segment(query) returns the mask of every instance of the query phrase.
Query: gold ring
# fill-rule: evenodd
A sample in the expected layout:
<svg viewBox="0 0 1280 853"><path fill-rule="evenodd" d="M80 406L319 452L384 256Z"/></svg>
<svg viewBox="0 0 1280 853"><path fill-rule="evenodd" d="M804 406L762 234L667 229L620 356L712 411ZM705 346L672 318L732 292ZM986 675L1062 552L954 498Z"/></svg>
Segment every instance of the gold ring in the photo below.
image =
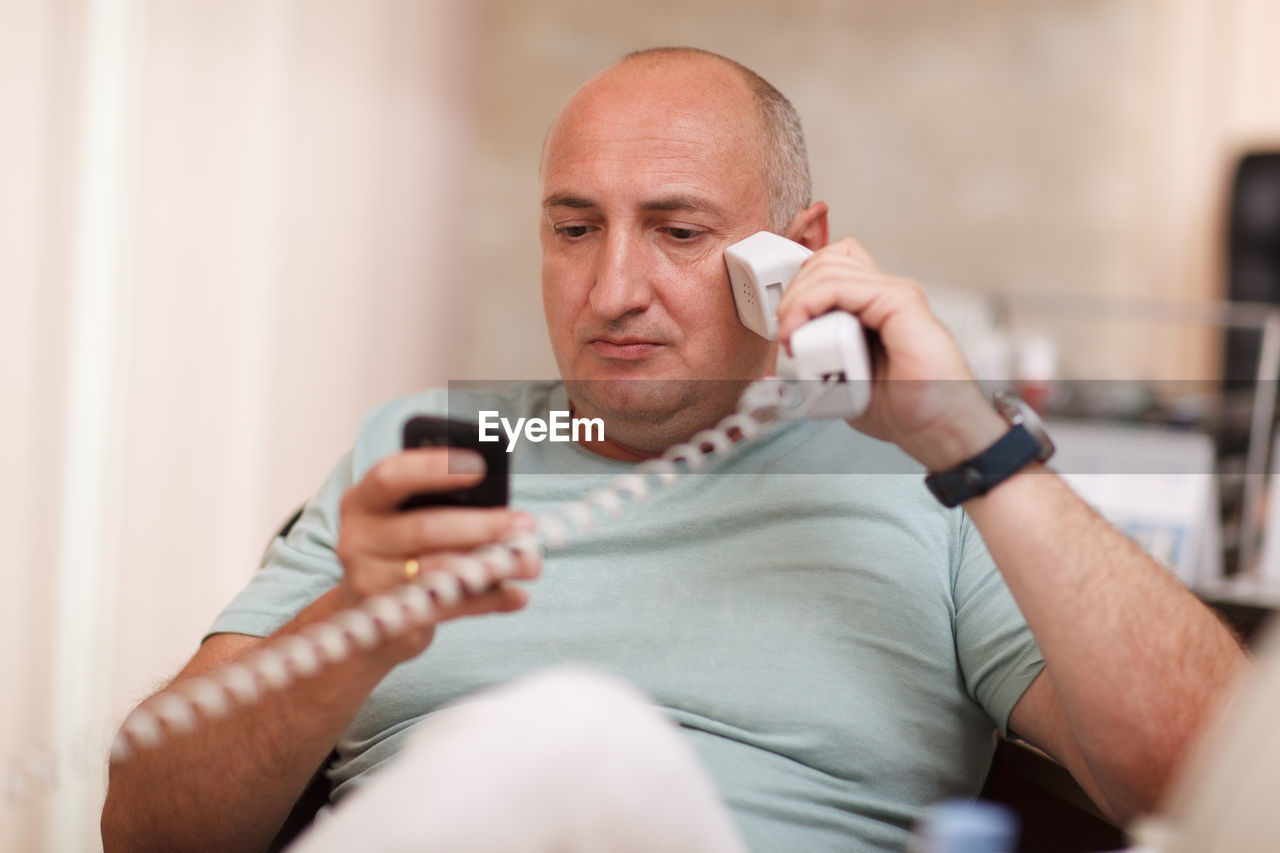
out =
<svg viewBox="0 0 1280 853"><path fill-rule="evenodd" d="M419 573L420 567L419 561L415 558L407 559L404 565L404 576L405 582L414 582Z"/></svg>

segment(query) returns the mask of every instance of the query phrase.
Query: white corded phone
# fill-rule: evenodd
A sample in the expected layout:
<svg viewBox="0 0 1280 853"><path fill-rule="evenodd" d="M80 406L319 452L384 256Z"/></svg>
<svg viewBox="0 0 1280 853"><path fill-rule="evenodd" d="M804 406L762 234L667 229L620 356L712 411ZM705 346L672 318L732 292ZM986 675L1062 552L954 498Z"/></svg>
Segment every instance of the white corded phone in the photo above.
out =
<svg viewBox="0 0 1280 853"><path fill-rule="evenodd" d="M414 624L434 623L437 607L489 589L493 579L511 577L517 552L564 548L576 532L590 529L606 517L621 517L628 504L647 500L655 483L669 487L685 472L700 471L711 456L732 454L736 438L747 442L777 421L802 417L851 418L863 413L870 396L870 364L860 324L850 314L836 311L810 321L791 335L792 354L779 353L779 378L754 381L745 391L734 414L606 485L538 520L538 536L527 535L484 547L452 560L449 571L430 572L325 621L263 644L244 659L176 684L145 701L125 719L110 749L117 762L197 726L201 716L220 717L236 706L254 703L266 691L282 688L360 650L371 649ZM725 260L741 322L771 341L777 338L777 301L811 251L770 232L760 232L726 249ZM2 770L11 775L17 772L13 762Z"/></svg>
<svg viewBox="0 0 1280 853"><path fill-rule="evenodd" d="M823 381L829 383L808 406L807 414L819 419L856 417L864 411L870 399L870 362L864 334L859 323L850 313L835 311L811 320L791 334L791 354L780 350L778 358L778 377L789 380ZM802 264L813 252L802 245L763 230L729 247L723 252L739 319L751 330L771 341L777 338L777 307L783 293Z"/></svg>

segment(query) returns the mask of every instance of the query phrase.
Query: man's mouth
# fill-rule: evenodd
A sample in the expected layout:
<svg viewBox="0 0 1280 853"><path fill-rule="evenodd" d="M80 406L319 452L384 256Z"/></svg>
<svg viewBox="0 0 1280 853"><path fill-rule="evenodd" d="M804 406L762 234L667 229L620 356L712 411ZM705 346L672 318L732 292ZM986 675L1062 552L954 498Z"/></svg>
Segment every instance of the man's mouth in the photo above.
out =
<svg viewBox="0 0 1280 853"><path fill-rule="evenodd" d="M660 348L662 344L647 339L632 337L598 337L589 341L588 346L595 354L603 358L619 360L638 360L648 357Z"/></svg>

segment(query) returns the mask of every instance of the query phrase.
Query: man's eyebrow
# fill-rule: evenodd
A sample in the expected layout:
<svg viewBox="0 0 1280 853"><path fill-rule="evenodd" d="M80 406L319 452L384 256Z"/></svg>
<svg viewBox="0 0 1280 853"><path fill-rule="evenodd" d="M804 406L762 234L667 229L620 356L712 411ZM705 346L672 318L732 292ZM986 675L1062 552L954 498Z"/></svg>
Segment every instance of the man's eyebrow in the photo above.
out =
<svg viewBox="0 0 1280 853"><path fill-rule="evenodd" d="M542 205L544 209L556 207L565 207L583 209L596 207L595 203L585 198L568 194L554 194L548 196L543 200Z"/></svg>
<svg viewBox="0 0 1280 853"><path fill-rule="evenodd" d="M723 215L724 211L720 206L703 197L688 195L674 195L659 198L642 203L641 208L645 210L660 211L685 211L706 212L716 215Z"/></svg>

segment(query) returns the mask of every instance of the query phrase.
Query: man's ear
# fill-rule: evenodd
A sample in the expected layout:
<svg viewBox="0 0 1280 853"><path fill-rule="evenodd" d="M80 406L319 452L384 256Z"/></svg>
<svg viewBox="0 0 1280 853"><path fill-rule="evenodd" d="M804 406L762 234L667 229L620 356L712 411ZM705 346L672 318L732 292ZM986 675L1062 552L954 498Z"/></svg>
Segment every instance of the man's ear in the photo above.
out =
<svg viewBox="0 0 1280 853"><path fill-rule="evenodd" d="M815 251L825 247L829 240L828 206L825 202L817 201L809 207L796 213L782 235Z"/></svg>

